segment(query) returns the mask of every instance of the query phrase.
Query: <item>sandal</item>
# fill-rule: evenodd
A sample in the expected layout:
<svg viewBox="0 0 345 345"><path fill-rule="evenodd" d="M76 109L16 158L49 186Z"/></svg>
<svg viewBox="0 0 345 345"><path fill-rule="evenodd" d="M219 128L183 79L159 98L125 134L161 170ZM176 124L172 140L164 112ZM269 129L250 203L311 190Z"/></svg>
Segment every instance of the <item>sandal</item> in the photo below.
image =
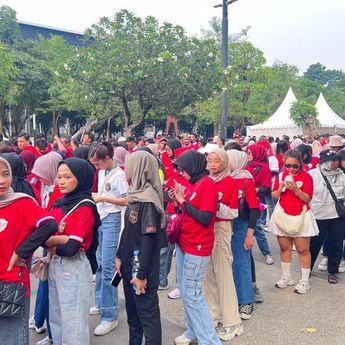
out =
<svg viewBox="0 0 345 345"><path fill-rule="evenodd" d="M328 277L328 281L330 284L334 284L338 283L338 279L336 275L334 274L329 274Z"/></svg>

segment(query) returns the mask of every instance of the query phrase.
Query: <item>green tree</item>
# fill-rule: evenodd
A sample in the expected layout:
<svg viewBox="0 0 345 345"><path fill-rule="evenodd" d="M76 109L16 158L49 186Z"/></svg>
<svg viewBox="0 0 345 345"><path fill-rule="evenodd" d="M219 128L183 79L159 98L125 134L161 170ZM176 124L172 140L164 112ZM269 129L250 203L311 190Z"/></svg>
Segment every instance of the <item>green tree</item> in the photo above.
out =
<svg viewBox="0 0 345 345"><path fill-rule="evenodd" d="M16 13L14 10L7 6L1 6L0 9L0 42L7 45L13 45L17 43L21 40L20 32L16 17Z"/></svg>
<svg viewBox="0 0 345 345"><path fill-rule="evenodd" d="M325 66L318 62L318 63L310 65L307 70L304 74L304 77L311 80L319 82L322 85L327 85L331 83L333 83L340 80L344 78L342 71L338 70L328 70Z"/></svg>
<svg viewBox="0 0 345 345"><path fill-rule="evenodd" d="M318 114L315 106L309 103L304 100L294 102L291 106L290 110L291 114L291 117L295 124L302 127L307 126L309 133L310 137L314 138L317 134L317 126L319 123L317 117Z"/></svg>

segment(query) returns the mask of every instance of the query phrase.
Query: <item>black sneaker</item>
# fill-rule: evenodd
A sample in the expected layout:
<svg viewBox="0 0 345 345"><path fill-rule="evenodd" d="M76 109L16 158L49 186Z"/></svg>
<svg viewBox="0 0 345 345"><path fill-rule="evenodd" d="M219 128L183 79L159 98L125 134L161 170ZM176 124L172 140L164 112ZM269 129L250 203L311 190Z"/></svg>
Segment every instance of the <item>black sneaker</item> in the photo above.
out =
<svg viewBox="0 0 345 345"><path fill-rule="evenodd" d="M252 317L254 309L253 304L248 304L244 305L241 305L239 310L241 319L248 320Z"/></svg>

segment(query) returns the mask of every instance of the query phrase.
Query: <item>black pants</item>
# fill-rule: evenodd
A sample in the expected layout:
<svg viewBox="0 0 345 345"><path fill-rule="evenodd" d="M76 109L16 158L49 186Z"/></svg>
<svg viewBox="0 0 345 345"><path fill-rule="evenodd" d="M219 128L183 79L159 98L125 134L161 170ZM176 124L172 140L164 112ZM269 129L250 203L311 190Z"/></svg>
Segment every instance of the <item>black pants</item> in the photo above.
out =
<svg viewBox="0 0 345 345"><path fill-rule="evenodd" d="M319 231L319 235L311 238L310 246L311 258L311 270L312 270L321 248L327 234L328 240L329 251L328 254L328 271L330 274L334 274L338 273L338 268L342 257L343 243L345 224L345 218L336 218L334 219L320 220L316 220L318 225Z"/></svg>
<svg viewBox="0 0 345 345"><path fill-rule="evenodd" d="M150 287L148 283L148 286L145 293L146 294L136 295L132 285L127 277L123 274L123 283L127 316L127 320L129 328L129 345L141 345L142 343L143 335L145 335L146 345L162 345L162 335L159 304L157 289L158 286Z"/></svg>

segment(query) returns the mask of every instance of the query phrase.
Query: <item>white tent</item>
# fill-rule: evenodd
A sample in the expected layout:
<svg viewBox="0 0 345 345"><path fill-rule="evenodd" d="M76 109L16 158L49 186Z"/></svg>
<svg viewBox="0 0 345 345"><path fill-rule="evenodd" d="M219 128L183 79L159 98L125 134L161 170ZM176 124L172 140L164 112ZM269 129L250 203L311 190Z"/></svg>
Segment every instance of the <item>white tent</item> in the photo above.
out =
<svg viewBox="0 0 345 345"><path fill-rule="evenodd" d="M287 135L291 138L296 135L308 134L309 132L308 128L298 127L291 118L290 112L290 108L293 102L297 100L291 88L289 88L287 95L280 106L272 116L262 123L251 126L247 126L247 135L259 137L260 135L279 137L281 138L283 135ZM340 134L345 134L345 120L336 114L329 106L321 92L317 102L315 106L316 106L318 113L318 118L320 125L316 128L320 134L327 134L325 133L333 134L337 133Z"/></svg>
<svg viewBox="0 0 345 345"><path fill-rule="evenodd" d="M320 123L318 127L318 131L320 134L324 134L328 133L333 134L337 133L340 134L345 134L345 120L335 113L328 104L324 97L322 92L321 92L318 99L317 103L315 105L317 109L318 113L318 119Z"/></svg>
<svg viewBox="0 0 345 345"><path fill-rule="evenodd" d="M260 135L279 137L281 138L283 135L287 135L291 137L295 135L303 135L303 128L296 126L296 125L291 118L290 113L290 108L293 102L298 101L290 87L282 103L273 115L268 118L267 120L262 123L251 126L247 126L247 135L259 137Z"/></svg>

